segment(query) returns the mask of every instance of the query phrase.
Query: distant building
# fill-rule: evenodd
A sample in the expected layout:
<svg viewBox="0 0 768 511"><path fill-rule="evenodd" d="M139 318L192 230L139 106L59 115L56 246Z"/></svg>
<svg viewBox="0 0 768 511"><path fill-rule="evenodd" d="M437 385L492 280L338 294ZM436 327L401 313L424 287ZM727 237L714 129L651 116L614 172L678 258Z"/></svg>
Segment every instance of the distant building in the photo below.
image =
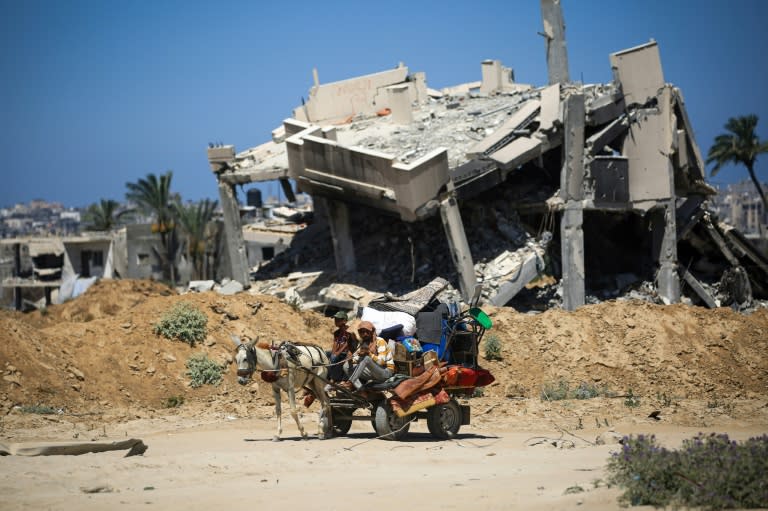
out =
<svg viewBox="0 0 768 511"><path fill-rule="evenodd" d="M737 228L747 237L753 239L765 239L768 222L768 213L765 209L761 199L753 183L747 179L738 183L728 185L719 189L713 207L717 212L721 220ZM762 183L763 190L768 192L768 184Z"/></svg>
<svg viewBox="0 0 768 511"><path fill-rule="evenodd" d="M0 241L0 303L22 309L45 298L45 303L59 303L72 296L73 289L78 289L78 282L98 278L164 279L160 234L153 231L151 223L130 224L112 232L89 232L71 234L67 232L67 225L74 226L78 221L79 212L59 210L53 221L33 220L32 216L4 218L0 221L5 236ZM301 208L270 205L270 219L257 218L242 227L247 244L248 259L254 268L287 249L296 233L301 230L312 217L311 202L304 200ZM222 246L225 241L223 225L216 221L213 236L204 256L203 269L206 277L219 281L231 275L225 270L230 266ZM194 277L192 263L185 255L183 235L179 234L181 244L175 264L177 285L185 285ZM42 202L36 202L36 212L48 210L42 206Z"/></svg>

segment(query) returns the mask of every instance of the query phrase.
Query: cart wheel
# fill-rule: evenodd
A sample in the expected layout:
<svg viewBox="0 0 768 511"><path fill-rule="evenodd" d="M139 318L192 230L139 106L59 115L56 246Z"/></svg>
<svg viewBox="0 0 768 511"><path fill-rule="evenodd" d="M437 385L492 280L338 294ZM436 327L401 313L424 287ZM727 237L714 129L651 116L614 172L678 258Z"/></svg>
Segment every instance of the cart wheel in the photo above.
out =
<svg viewBox="0 0 768 511"><path fill-rule="evenodd" d="M410 417L401 418L395 413L387 402L382 402L377 405L374 411L374 428L377 434L382 438L386 440L402 440L407 435L410 425Z"/></svg>
<svg viewBox="0 0 768 511"><path fill-rule="evenodd" d="M461 425L462 419L461 409L455 400L451 399L448 403L431 407L427 412L427 425L430 432L434 437L441 439L446 439L453 438L458 432Z"/></svg>
<svg viewBox="0 0 768 511"><path fill-rule="evenodd" d="M342 436L346 435L349 431L352 424L352 420L350 419L343 418L339 412L333 409L333 432L334 436Z"/></svg>

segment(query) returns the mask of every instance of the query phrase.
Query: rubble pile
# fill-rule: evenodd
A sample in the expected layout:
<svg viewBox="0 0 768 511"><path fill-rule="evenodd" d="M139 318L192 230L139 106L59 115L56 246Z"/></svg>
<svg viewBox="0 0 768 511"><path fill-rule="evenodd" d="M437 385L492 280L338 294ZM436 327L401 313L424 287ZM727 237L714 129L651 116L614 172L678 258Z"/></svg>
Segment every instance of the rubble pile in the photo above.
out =
<svg viewBox="0 0 768 511"><path fill-rule="evenodd" d="M736 231L717 224L707 202L717 191L705 182L706 169L680 89L665 81L658 42L652 41L609 54L613 81L605 84L584 84L569 80L564 33L552 29L563 24L558 2L542 2L542 14L547 38L548 86L537 87L516 83L513 71L496 60L481 61L481 80L436 91L428 88L425 73L412 73L404 64L376 73L324 84L316 80L307 99L258 150L264 159L236 155L233 145L208 149L209 163L219 182L221 199L232 237L227 246L234 278L248 280L231 187L242 182L290 178L323 209L316 227L297 237L315 240L292 248L256 273L256 279L276 277L291 271L335 270L336 278L398 294L418 288L438 276L448 279L468 303L481 283L483 304L506 306L530 283L544 273L558 280L557 292L535 292L548 302L554 300L567 310L628 294L667 304L688 302L714 308L725 304L745 310L757 299L768 298L768 260ZM356 276L374 276L375 283L358 281Z"/></svg>
<svg viewBox="0 0 768 511"><path fill-rule="evenodd" d="M358 146L395 155L398 161L409 163L422 157L436 147L441 146L447 148L449 165L452 169L467 161L466 153L471 146L492 134L514 113L526 102L540 97L541 88L536 89L527 85L520 85L518 90L490 97L476 92L457 94L441 94L437 97L430 95L429 102L415 106L413 113L414 123L394 126L389 119L380 120L370 116L361 116L348 125L342 125L337 128L340 137L344 137L345 132L362 133L362 138L351 137Z"/></svg>
<svg viewBox="0 0 768 511"><path fill-rule="evenodd" d="M428 283L437 275L444 276L455 287L457 276L440 219L434 216L419 222L408 222L360 205L352 205L349 210L353 219L351 235L359 263L357 272L344 276L345 282L359 282L369 289L396 294L403 294ZM489 297L507 279L513 277L521 262L531 256L535 256L537 273L544 271L545 249L552 235L545 232L538 242L522 222L518 214L496 191L487 193L462 205L462 214L473 224L466 234L472 250L477 280L488 284L484 288L484 296ZM328 225L322 222L316 222L297 234L290 248L259 268L252 276L255 284L262 292L270 288L261 281L277 279L292 272L310 272L323 269L333 271L333 256Z"/></svg>

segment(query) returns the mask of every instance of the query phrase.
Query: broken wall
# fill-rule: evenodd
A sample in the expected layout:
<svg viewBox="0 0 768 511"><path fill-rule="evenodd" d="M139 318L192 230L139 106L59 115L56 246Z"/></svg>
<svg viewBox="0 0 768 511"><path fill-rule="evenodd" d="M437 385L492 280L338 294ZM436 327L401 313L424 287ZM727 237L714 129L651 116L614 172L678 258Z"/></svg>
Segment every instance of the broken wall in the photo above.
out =
<svg viewBox="0 0 768 511"><path fill-rule="evenodd" d="M378 110L389 106L389 99L384 88L405 82L408 75L408 68L402 65L394 69L345 80L324 84L317 84L310 90L308 99L305 104L295 109L293 113L296 119L316 123L338 120L359 114L372 114ZM417 89L415 83L413 95L417 95Z"/></svg>

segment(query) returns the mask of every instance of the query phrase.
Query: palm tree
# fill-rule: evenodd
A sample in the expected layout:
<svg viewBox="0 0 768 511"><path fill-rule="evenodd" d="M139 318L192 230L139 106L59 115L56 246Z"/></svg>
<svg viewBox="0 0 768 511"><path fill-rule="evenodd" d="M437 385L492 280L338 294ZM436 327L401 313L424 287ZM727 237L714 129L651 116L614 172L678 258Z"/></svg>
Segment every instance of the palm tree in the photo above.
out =
<svg viewBox="0 0 768 511"><path fill-rule="evenodd" d="M175 285L175 267L176 243L173 203L174 198L170 190L172 178L172 170L158 176L152 173L134 183L126 183L127 190L126 199L135 203L142 212L153 217L152 231L160 233L162 248L161 258L163 262L165 276Z"/></svg>
<svg viewBox="0 0 768 511"><path fill-rule="evenodd" d="M768 204L763 190L754 172L754 167L757 156L768 151L768 142L761 142L755 132L758 121L757 115L752 115L730 118L724 128L729 132L718 135L709 151L707 159L708 164L714 162L715 164L711 171L711 176L715 176L721 167L729 163L742 164L746 167L751 179L763 201L764 211L768 211Z"/></svg>
<svg viewBox="0 0 768 511"><path fill-rule="evenodd" d="M195 204L184 205L178 202L174 203L174 214L180 228L186 236L186 249L192 263L197 278L204 278L204 263L209 241L215 234L211 230L209 225L219 201L206 199Z"/></svg>
<svg viewBox="0 0 768 511"><path fill-rule="evenodd" d="M118 211L120 204L116 201L109 199L100 199L100 203L95 203L90 205L84 215L84 219L87 224L85 227L86 230L97 231L109 231L116 227L122 217L129 213L129 210Z"/></svg>

